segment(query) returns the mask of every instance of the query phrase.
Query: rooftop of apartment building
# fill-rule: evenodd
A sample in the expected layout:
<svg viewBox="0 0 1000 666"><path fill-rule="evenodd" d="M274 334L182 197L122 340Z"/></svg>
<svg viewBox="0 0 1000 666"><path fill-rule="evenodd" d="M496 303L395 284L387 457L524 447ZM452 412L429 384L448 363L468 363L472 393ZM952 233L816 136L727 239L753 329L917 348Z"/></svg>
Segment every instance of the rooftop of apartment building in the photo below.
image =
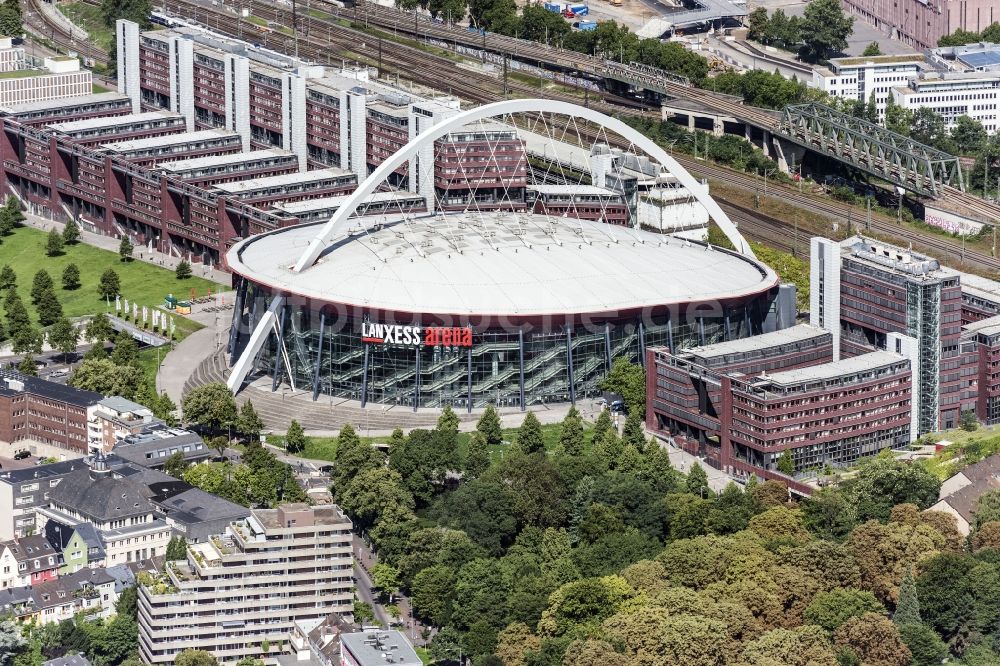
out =
<svg viewBox="0 0 1000 666"><path fill-rule="evenodd" d="M206 140L239 137L238 133L219 128L176 134L171 134L138 139L113 142L102 144L103 149L118 152L126 152L188 144Z"/></svg>
<svg viewBox="0 0 1000 666"><path fill-rule="evenodd" d="M305 503L291 503L282 505L272 509L252 509L252 516L266 529L280 529L292 526L331 526L340 525L351 522L337 506L312 507ZM290 525L290 521L295 521Z"/></svg>
<svg viewBox="0 0 1000 666"><path fill-rule="evenodd" d="M357 181L357 176L351 172L342 169L331 167L326 168L258 178L254 178L238 181L214 184L211 188L223 193L235 195L255 191L334 179L338 180Z"/></svg>
<svg viewBox="0 0 1000 666"><path fill-rule="evenodd" d="M938 260L905 248L859 236L853 236L841 242L842 256L852 258L890 272L921 281L931 281L959 275L958 271L942 266Z"/></svg>
<svg viewBox="0 0 1000 666"><path fill-rule="evenodd" d="M806 324L800 324L791 327L759 335L736 339L724 342L689 348L679 352L675 356L703 364L713 365L712 360L725 362L727 358L741 355L764 349L795 344L824 337L832 337L828 331Z"/></svg>
<svg viewBox="0 0 1000 666"><path fill-rule="evenodd" d="M960 275L962 291L982 299L1000 304L1000 282L974 274L962 272Z"/></svg>
<svg viewBox="0 0 1000 666"><path fill-rule="evenodd" d="M136 114L117 116L104 116L50 124L48 127L53 130L67 134L103 128L108 128L162 120L179 120L184 118L180 114L167 111L149 111Z"/></svg>
<svg viewBox="0 0 1000 666"><path fill-rule="evenodd" d="M757 378L750 382L751 388L765 390L777 387L787 389L869 372L909 362L907 357L891 352L879 350L874 352L827 363L779 372Z"/></svg>
<svg viewBox="0 0 1000 666"><path fill-rule="evenodd" d="M86 408L96 404L105 397L101 394L76 388L69 386L26 375L10 369L0 369L0 396L12 396L24 393L30 393L51 400Z"/></svg>
<svg viewBox="0 0 1000 666"><path fill-rule="evenodd" d="M17 469L5 470L0 473L0 484L7 484L13 486L30 481L44 480L65 475L75 470L87 468L86 462L81 459L69 460ZM0 391L2 391L2 383L0 383Z"/></svg>
<svg viewBox="0 0 1000 666"><path fill-rule="evenodd" d="M40 111L78 106L82 106L107 102L126 101L130 98L119 92L110 91L102 93L96 93L79 96L66 97L55 99L0 106L0 114L11 115L34 111Z"/></svg>
<svg viewBox="0 0 1000 666"><path fill-rule="evenodd" d="M392 630L388 631L378 630L341 634L342 653L347 650L359 666L383 666L387 664L394 664L398 666L419 666L423 663L406 638L401 632Z"/></svg>
<svg viewBox="0 0 1000 666"><path fill-rule="evenodd" d="M963 337L972 337L976 335L992 336L1000 333L1000 315L998 315L962 326L962 331Z"/></svg>
<svg viewBox="0 0 1000 666"><path fill-rule="evenodd" d="M978 42L960 46L948 47L939 47L930 51L932 59L943 64L952 69L959 69L985 71L1000 71L1000 44L988 42Z"/></svg>
<svg viewBox="0 0 1000 666"><path fill-rule="evenodd" d="M263 149L246 152L200 157L163 162L160 163L154 168L174 173L185 173L204 169L219 168L231 165L250 163L268 159L287 158L295 158L294 153L278 149Z"/></svg>
<svg viewBox="0 0 1000 666"><path fill-rule="evenodd" d="M334 210L340 208L352 195L341 195L281 203L274 206L275 209L294 216L316 211ZM426 200L421 196L407 191L388 191L386 192L374 192L364 199L366 204L391 204L393 202L397 202L401 205L405 204L422 203ZM363 208L365 204L360 204Z"/></svg>
<svg viewBox="0 0 1000 666"><path fill-rule="evenodd" d="M903 66L914 66L920 71L934 67L921 52L909 54L851 57L835 58L830 59L828 67L824 66L813 67L815 72L825 77L839 76L845 74L845 70L867 67L897 68Z"/></svg>

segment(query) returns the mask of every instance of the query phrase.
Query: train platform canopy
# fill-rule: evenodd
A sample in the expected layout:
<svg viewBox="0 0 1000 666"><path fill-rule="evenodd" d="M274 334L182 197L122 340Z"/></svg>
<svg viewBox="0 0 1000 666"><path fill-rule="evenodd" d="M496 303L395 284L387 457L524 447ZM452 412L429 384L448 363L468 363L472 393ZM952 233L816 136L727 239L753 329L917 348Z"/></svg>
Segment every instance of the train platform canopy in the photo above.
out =
<svg viewBox="0 0 1000 666"><path fill-rule="evenodd" d="M699 25L728 18L741 18L747 16L748 12L745 5L738 5L726 0L697 0L698 8L670 13L650 20L636 32L640 38L651 38L658 39L678 28L685 28Z"/></svg>

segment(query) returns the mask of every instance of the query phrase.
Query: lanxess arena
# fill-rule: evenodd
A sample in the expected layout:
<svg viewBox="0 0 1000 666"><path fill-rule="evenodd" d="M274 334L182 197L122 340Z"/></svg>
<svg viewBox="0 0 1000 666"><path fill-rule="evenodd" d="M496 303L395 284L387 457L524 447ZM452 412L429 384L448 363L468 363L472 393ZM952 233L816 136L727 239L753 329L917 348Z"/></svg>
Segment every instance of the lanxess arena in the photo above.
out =
<svg viewBox="0 0 1000 666"><path fill-rule="evenodd" d="M697 196L739 251L724 250L702 243L604 222L529 210L465 210L461 212L350 217L391 172L410 158L405 153L380 165L326 224L294 226L239 242L228 254L238 293L229 350L233 363L229 386L237 391L249 377L262 374L312 393L375 403L423 407L528 406L539 403L572 401L599 393L598 383L619 356L641 363L649 346L683 347L758 334L777 292L778 277L756 259L734 227L707 195ZM628 138L697 193L696 182L659 148L619 122L586 109L547 100L520 100L481 107L433 127L399 152L418 151L455 128L509 113L542 111L584 117Z"/></svg>

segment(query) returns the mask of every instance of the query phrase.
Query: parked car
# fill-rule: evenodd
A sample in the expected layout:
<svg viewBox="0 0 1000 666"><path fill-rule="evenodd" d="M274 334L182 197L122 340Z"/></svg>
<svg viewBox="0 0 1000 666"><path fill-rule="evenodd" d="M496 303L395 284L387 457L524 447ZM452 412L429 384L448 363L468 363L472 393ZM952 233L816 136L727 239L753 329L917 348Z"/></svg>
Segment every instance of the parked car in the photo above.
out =
<svg viewBox="0 0 1000 666"><path fill-rule="evenodd" d="M14 455L14 460L22 460L31 457L31 453L25 449L17 451Z"/></svg>
<svg viewBox="0 0 1000 666"><path fill-rule="evenodd" d="M575 13L572 9L567 8L562 11L562 16L568 19L570 19L575 18L576 14Z"/></svg>

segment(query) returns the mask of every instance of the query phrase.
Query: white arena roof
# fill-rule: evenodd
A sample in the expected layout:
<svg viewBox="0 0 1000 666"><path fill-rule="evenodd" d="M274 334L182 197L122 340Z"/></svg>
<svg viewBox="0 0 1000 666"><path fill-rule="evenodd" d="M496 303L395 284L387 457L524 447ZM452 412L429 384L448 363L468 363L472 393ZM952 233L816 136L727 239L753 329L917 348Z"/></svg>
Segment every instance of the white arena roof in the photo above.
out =
<svg viewBox="0 0 1000 666"><path fill-rule="evenodd" d="M522 213L483 213L414 218L409 223L394 222L364 231L359 224L352 225L349 236L337 238L316 264L298 274L290 270L319 230L316 225L295 226L243 241L228 252L230 268L252 281L283 292L364 309L432 314L531 316L613 312L682 303L740 298L758 294L778 284L778 277L769 267L744 257L675 238L597 222ZM367 218L369 226L384 219L380 216Z"/></svg>

